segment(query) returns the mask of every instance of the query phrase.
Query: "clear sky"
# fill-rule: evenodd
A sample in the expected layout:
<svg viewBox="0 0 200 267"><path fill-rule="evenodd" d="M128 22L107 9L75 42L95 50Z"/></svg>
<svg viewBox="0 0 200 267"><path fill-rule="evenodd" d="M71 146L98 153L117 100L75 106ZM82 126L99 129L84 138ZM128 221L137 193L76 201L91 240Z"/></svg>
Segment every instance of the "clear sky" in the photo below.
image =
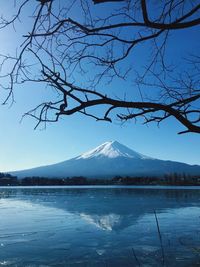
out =
<svg viewBox="0 0 200 267"><path fill-rule="evenodd" d="M59 162L76 156L99 145L104 142L111 140L116 140L140 153L159 159L166 159L200 165L200 134L194 134L177 135L177 132L183 129L175 120L171 119L164 121L159 128L154 124L147 126L136 124L132 121L122 125L119 121L114 121L113 123L101 122L97 122L92 119L78 115L63 118L57 123L53 124L49 124L45 130L33 130L36 122L30 118L26 118L20 123L22 114L31 108L42 99L46 93L45 89L41 87L36 89L29 85L18 87L15 93L15 98L16 102L11 107L7 106L0 106L0 120L1 124L0 139L0 171L7 171L24 169ZM193 39L199 32L199 27L195 27L189 38L185 38L184 34L180 33L180 39L170 46L171 53L178 53L191 43ZM10 29L10 32L6 31L0 32L1 39L0 48L2 52L14 51L16 36ZM3 1L5 10L1 12L8 12L9 7L6 7L6 1ZM25 29L29 25L23 25L23 32ZM4 99L1 95L0 100Z"/></svg>

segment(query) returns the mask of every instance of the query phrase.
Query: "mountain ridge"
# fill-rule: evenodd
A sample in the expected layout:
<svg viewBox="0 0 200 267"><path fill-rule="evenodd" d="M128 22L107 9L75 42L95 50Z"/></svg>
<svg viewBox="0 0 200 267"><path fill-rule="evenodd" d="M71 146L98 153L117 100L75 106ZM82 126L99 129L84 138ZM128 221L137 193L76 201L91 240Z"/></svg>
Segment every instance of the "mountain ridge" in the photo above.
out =
<svg viewBox="0 0 200 267"><path fill-rule="evenodd" d="M131 149L116 141L110 141L104 143L97 147L74 158L50 165L38 167L30 169L11 172L10 173L19 177L19 178L39 176L41 177L56 178L63 178L77 176L84 176L90 178L112 178L116 176L162 176L166 174L175 173L198 175L200 174L200 165L191 165L179 162L166 160L155 159L139 153Z"/></svg>

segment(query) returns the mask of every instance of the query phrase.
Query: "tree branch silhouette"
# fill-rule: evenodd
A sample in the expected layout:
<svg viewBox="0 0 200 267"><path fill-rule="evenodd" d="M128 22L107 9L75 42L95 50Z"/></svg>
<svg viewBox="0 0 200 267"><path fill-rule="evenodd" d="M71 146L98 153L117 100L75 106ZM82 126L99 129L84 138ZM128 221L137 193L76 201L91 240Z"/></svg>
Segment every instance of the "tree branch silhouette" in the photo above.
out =
<svg viewBox="0 0 200 267"><path fill-rule="evenodd" d="M24 114L37 119L36 128L42 123L57 122L61 116L70 116L77 113L99 120L111 122L116 118L121 121L134 120L138 119L145 124L155 122L159 124L171 117L178 121L185 128L179 133L185 133L189 132L200 133L200 97L199 78L200 60L195 54L189 58L189 69L177 71L171 65L166 52L171 35L176 36L177 31L189 30L200 25L200 4L196 1L177 0L161 1L159 3L142 0L84 0L59 3L55 0L40 0L34 2L35 7L32 17L32 25L27 33L23 35L19 53L15 56L1 55L1 70L7 64L12 67L8 73L1 75L2 82L1 87L7 90L8 94L3 103L8 103L13 96L15 85L28 83L41 84L54 90L58 95L54 101L45 101ZM10 20L3 17L0 18L0 31L16 24L20 18L23 22L26 17L25 9L34 3L26 0L17 5L17 12ZM133 94L125 97L110 94L109 87L117 78L128 82L125 92L132 88ZM138 48L143 52L145 69L140 66L136 69L134 62ZM109 9L104 17L97 8L109 5ZM74 10L81 6L79 16L74 15ZM135 79L132 87L128 83L133 75Z"/></svg>

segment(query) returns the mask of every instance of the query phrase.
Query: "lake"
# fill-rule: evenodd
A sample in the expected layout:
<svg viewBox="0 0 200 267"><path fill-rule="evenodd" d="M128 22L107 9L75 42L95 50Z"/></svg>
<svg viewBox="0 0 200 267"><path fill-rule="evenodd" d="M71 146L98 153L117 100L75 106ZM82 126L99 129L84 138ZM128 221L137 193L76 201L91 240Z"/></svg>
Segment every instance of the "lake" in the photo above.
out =
<svg viewBox="0 0 200 267"><path fill-rule="evenodd" d="M109 186L75 187L12 187L0 188L0 266L38 267L57 266L98 267L103 266L107 267L152 266L200 266L200 189L193 187L125 187Z"/></svg>

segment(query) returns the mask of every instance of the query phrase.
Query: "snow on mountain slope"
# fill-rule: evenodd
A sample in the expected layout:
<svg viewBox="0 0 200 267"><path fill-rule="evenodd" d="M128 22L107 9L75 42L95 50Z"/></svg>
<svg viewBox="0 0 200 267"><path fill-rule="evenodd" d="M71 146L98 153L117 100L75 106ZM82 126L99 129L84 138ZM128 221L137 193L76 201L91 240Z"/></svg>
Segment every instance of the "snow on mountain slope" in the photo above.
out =
<svg viewBox="0 0 200 267"><path fill-rule="evenodd" d="M140 159L150 159L150 158L146 156L136 152L123 145L116 141L111 141L103 144L88 152L84 153L78 157L76 158L79 159L90 159L96 157L104 157L113 158L122 157Z"/></svg>
<svg viewBox="0 0 200 267"><path fill-rule="evenodd" d="M136 152L121 144L115 141L113 142L107 142L90 151L69 160L47 166L44 166L26 170L11 172L10 173L19 177L19 178L35 176L54 178L60 178L78 176L83 176L91 178L111 178L115 176L159 176L171 173L182 173L194 175L200 175L200 166L194 164L194 166L178 162L160 160L148 157Z"/></svg>

